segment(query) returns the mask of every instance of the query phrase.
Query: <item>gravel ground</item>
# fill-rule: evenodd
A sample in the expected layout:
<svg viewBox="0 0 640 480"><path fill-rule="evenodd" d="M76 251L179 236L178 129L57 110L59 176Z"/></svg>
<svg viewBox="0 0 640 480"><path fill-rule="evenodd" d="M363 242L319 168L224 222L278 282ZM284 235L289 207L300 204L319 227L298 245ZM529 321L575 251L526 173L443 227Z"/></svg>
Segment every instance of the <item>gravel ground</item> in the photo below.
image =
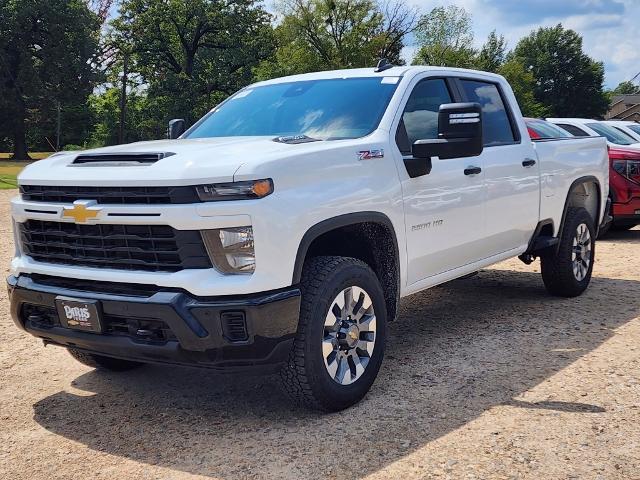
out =
<svg viewBox="0 0 640 480"><path fill-rule="evenodd" d="M516 260L502 263L470 279L453 282L403 300L400 320L391 325L387 354L379 377L365 401L345 412L323 415L292 408L280 393L272 376L235 378L187 368L151 366L123 374L99 373L75 362L63 349L47 346L15 328L9 316L6 296L0 294L0 478L29 480L61 478L176 479L213 478L231 480L246 478L310 479L321 478L423 478L640 479L640 229L616 234L599 243L594 277L588 292L576 300L547 297L539 273L539 263L527 267ZM9 221L1 224L2 265L8 265L13 248ZM0 192L0 217L9 218L7 200L15 191Z"/></svg>

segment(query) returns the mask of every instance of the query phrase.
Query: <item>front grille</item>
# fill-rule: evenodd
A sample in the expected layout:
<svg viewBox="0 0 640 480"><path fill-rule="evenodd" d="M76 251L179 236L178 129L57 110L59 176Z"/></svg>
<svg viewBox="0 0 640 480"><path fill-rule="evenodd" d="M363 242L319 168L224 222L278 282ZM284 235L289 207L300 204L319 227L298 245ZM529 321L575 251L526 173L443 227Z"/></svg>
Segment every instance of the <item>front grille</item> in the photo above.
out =
<svg viewBox="0 0 640 480"><path fill-rule="evenodd" d="M204 268L211 268L211 263L207 254L199 231L181 231L165 225L111 225L107 224L87 225L71 223L32 220L18 224L22 248L25 254L40 262L69 265L145 271L173 272L185 269Z"/></svg>
<svg viewBox="0 0 640 480"><path fill-rule="evenodd" d="M103 333L108 335L127 336L139 342L152 343L164 343L170 340L176 340L176 336L166 323L157 319L140 319L132 317L124 317L105 313L100 317L103 325ZM23 322L28 323L34 328L43 329L47 329L61 326L58 314L55 308L41 305L37 305L26 303L22 305L21 315Z"/></svg>
<svg viewBox="0 0 640 480"><path fill-rule="evenodd" d="M171 187L167 186L151 187L106 187L84 186L53 186L31 185L20 185L20 191L23 199L27 201L58 203L72 203L77 200L94 200L100 204L177 204L200 203L195 186L187 186Z"/></svg>

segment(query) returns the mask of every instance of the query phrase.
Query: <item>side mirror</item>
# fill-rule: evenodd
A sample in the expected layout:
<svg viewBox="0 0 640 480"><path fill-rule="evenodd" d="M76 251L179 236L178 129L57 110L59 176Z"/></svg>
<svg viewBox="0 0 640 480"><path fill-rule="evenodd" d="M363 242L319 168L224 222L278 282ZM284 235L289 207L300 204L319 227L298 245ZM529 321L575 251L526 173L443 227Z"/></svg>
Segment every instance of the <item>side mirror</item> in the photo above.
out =
<svg viewBox="0 0 640 480"><path fill-rule="evenodd" d="M412 147L413 159L409 160L414 168L422 165L421 170L416 176L427 174L431 171L431 157L437 157L444 159L471 157L481 155L483 148L482 110L479 103L454 103L440 105L438 119L438 139L417 140Z"/></svg>
<svg viewBox="0 0 640 480"><path fill-rule="evenodd" d="M168 128L168 135L167 135L169 139L176 139L182 135L186 131L185 120L183 119L173 119L169 121Z"/></svg>

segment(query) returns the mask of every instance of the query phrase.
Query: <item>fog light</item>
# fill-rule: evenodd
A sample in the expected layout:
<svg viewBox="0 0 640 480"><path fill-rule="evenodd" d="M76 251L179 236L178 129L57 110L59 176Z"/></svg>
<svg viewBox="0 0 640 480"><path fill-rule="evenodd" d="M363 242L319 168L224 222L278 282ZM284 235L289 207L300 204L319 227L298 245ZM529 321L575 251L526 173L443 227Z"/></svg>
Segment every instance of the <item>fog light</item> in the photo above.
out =
<svg viewBox="0 0 640 480"><path fill-rule="evenodd" d="M201 231L207 252L215 268L220 272L224 274L250 274L254 272L255 268L255 260L253 230L251 226L245 226Z"/></svg>

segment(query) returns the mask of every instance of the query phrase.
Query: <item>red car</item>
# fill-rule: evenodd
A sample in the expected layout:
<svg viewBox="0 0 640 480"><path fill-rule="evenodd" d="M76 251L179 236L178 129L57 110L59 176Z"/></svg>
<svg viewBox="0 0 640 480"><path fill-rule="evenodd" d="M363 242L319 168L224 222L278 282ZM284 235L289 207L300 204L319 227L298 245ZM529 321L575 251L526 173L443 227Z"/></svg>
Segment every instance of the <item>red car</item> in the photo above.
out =
<svg viewBox="0 0 640 480"><path fill-rule="evenodd" d="M613 223L612 228L623 229L628 229L640 224L640 151L621 148L609 148L610 166L610 187L611 209L610 213L613 217Z"/></svg>
<svg viewBox="0 0 640 480"><path fill-rule="evenodd" d="M640 224L640 151L622 147L609 147L610 171L610 189L609 196L611 201L610 214L613 218L610 228L621 230L628 229ZM558 138L573 136L560 127L540 119L526 118L525 120L531 139Z"/></svg>

